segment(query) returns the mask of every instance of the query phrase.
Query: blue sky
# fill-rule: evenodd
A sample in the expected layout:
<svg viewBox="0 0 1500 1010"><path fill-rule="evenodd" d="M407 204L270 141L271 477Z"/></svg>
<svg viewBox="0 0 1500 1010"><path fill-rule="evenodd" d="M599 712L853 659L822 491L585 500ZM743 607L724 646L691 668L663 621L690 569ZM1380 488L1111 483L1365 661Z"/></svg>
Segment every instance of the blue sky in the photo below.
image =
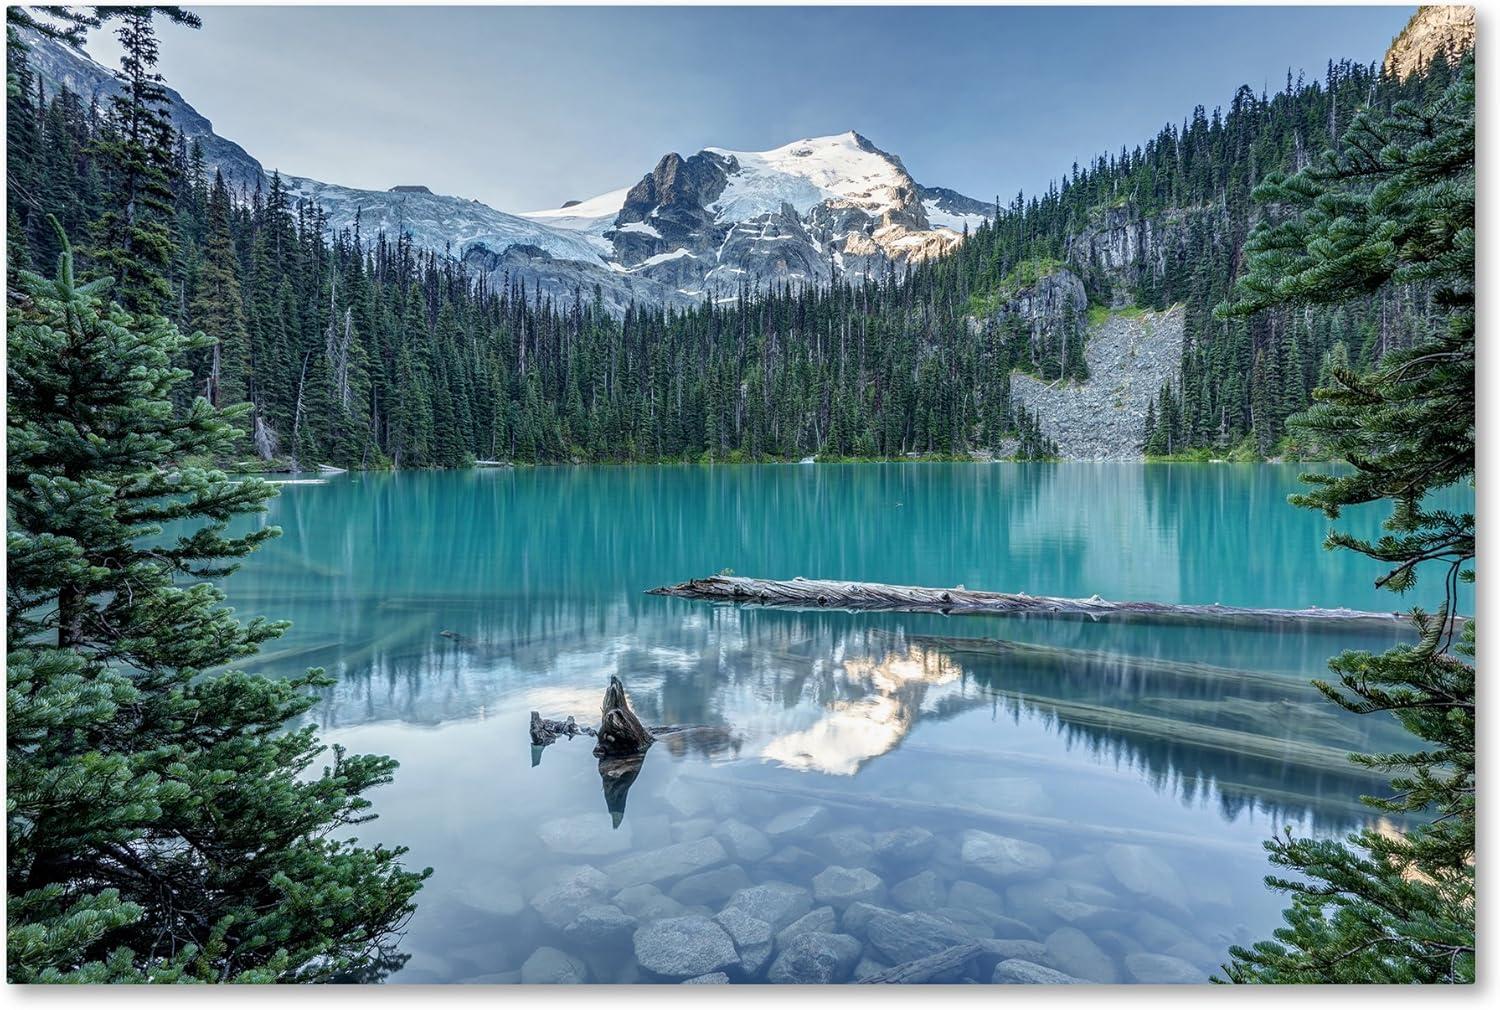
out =
<svg viewBox="0 0 1500 1010"><path fill-rule="evenodd" d="M893 8L620 8L202 7L202 31L163 26L161 70L190 103L270 168L363 188L419 183L509 210L543 209L633 183L669 150L689 154L707 145L758 151L804 137L855 129L903 160L916 179L985 199L1033 190L1096 153L1146 141L1167 120L1179 122L1197 105L1226 105L1239 83L1276 90L1290 69L1321 79L1329 57L1376 62L1415 8L1385 7ZM112 39L95 38L90 52L112 66L118 51Z"/></svg>

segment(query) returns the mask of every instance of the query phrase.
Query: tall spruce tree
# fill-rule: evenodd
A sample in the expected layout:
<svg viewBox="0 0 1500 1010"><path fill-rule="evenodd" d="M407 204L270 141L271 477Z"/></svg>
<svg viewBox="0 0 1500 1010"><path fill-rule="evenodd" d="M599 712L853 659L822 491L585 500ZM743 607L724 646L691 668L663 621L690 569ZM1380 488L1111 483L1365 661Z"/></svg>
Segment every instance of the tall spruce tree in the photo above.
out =
<svg viewBox="0 0 1500 1010"><path fill-rule="evenodd" d="M67 245L53 280L21 271L8 302L8 810L8 978L13 982L317 981L333 979L383 961L425 875L402 868L403 848L361 847L346 832L370 816L365 791L390 780L396 762L382 756L350 756L336 746L321 776L306 774L326 753L312 726L287 729L314 704L312 689L330 682L319 670L285 681L220 670L282 631L276 622L237 623L212 582L278 530L263 525L239 536L226 532L232 518L257 514L274 491L258 480L236 481L190 461L223 457L238 437L231 418L199 397L184 414L174 411L170 392L187 374L171 364L176 355L212 342L200 333L187 338L161 316L135 316L102 301L108 279L79 285Z"/></svg>
<svg viewBox="0 0 1500 1010"><path fill-rule="evenodd" d="M221 174L216 171L207 205L207 225L190 317L193 326L215 338L206 353L204 394L212 406L219 408L246 402L251 364L243 299L238 277L239 261L231 232L231 211L230 199Z"/></svg>
<svg viewBox="0 0 1500 1010"><path fill-rule="evenodd" d="M97 157L104 167L107 189L106 209L95 225L95 242L92 257L104 272L118 278L117 298L129 312L161 313L172 295L168 278L173 260L174 176L173 133L162 76L154 70L159 52L153 22L153 7L125 7L119 9L117 36L124 52L118 77L123 89L111 97L109 124L95 140Z"/></svg>
<svg viewBox="0 0 1500 1010"><path fill-rule="evenodd" d="M1372 541L1334 530L1326 546L1356 551L1389 566L1375 585L1400 593L1412 589L1425 565L1439 569L1443 598L1435 614L1413 611L1420 641L1379 654L1348 651L1330 663L1338 684L1317 683L1326 696L1353 712L1390 714L1429 745L1419 752L1356 755L1356 762L1391 773L1393 796L1366 799L1372 806L1415 822L1408 830L1364 830L1343 841L1280 837L1268 843L1272 863L1300 874L1296 879L1267 878L1293 899L1275 939L1232 949L1227 975L1236 982L1473 982L1475 975L1475 683L1473 622L1457 633L1454 608L1457 584L1474 576L1475 516L1436 508L1428 498L1433 492L1474 479L1475 277L1475 187L1474 66L1471 58L1445 93L1426 107L1399 102L1387 117L1365 110L1353 117L1337 153L1291 178L1268 177L1256 197L1278 209L1277 217L1257 228L1247 244L1249 270L1227 312L1246 315L1283 304L1337 304L1399 284L1428 289L1436 309L1434 328L1409 348L1394 350L1362 374L1337 364L1314 405L1296 424L1303 434L1350 462L1353 472L1303 476L1312 489L1292 500L1336 518L1348 506L1382 501L1392 506L1382 536Z"/></svg>

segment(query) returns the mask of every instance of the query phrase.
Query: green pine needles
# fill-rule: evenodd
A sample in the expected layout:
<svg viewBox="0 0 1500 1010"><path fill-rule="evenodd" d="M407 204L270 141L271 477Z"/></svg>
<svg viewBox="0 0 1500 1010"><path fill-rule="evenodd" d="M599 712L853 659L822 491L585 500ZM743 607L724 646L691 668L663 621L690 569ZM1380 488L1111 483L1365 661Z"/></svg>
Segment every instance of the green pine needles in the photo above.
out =
<svg viewBox="0 0 1500 1010"><path fill-rule="evenodd" d="M1474 66L1471 58L1445 93L1425 109L1402 101L1384 118L1365 111L1354 118L1336 154L1290 178L1270 177L1255 195L1284 212L1256 229L1247 244L1249 270L1224 314L1244 315L1282 304L1339 303L1394 284L1422 289L1436 307L1434 329L1411 347L1391 352L1363 375L1337 364L1311 410L1293 422L1302 433L1352 464L1352 473L1303 476L1312 489L1292 500L1336 518L1345 506L1382 501L1392 505L1383 535L1371 542L1335 530L1326 546L1364 553L1389 567L1376 584L1401 594L1415 587L1419 572L1436 566L1443 580L1443 601L1434 615L1413 611L1420 641L1379 655L1349 651L1330 663L1338 682L1317 685L1329 698L1355 713L1389 713L1429 746L1418 752L1354 756L1359 763L1391 773L1393 795L1366 801L1395 817L1393 827L1360 831L1347 842L1280 837L1268 843L1272 862L1296 875L1267 881L1293 897L1275 940L1233 950L1227 977L1235 982L1473 982L1475 975L1475 709L1474 624L1454 621L1457 582L1473 579L1475 517L1429 507L1429 493L1474 479L1475 237Z"/></svg>
<svg viewBox="0 0 1500 1010"><path fill-rule="evenodd" d="M260 480L236 481L201 461L225 457L239 437L233 411L218 411L200 397L185 411L174 410L170 394L188 373L171 364L180 354L212 345L200 332L188 338L159 316L133 316L103 298L110 280L79 284L66 240L54 279L19 271L8 303L8 809L8 979L13 982L332 981L390 961L390 949L425 875L402 868L403 848L358 845L349 829L371 817L366 791L390 780L395 761L323 748L311 726L286 729L314 704L311 689L329 682L319 670L286 681L219 670L282 632L279 622L238 622L212 582L279 530L263 525L239 536L227 532L232 518L260 513L273 490ZM326 754L332 759L319 775L309 772Z"/></svg>

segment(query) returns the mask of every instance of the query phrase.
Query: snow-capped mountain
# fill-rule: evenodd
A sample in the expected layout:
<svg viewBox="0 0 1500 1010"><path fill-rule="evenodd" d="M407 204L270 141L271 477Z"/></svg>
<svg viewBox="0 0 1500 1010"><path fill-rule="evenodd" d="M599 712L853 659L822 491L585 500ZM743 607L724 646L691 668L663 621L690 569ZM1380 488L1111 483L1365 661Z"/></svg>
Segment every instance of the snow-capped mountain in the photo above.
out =
<svg viewBox="0 0 1500 1010"><path fill-rule="evenodd" d="M946 189L918 185L898 159L853 132L803 140L761 153L709 147L687 158L669 153L635 184L557 209L511 214L469 198L434 194L422 185L401 185L386 191L363 190L282 174L291 197L318 203L333 229L351 228L357 219L363 236L409 234L416 245L457 257L497 285L523 280L529 288L561 299L596 291L617 312L633 301L685 305L734 295L744 286L818 284L842 274L879 273L891 263L917 261L949 250L993 211L989 205ZM172 120L235 190L251 191L270 182L265 168L238 144L214 134L211 122L169 89ZM30 37L32 63L49 90L64 86L101 104L121 86L108 69L61 43Z"/></svg>
<svg viewBox="0 0 1500 1010"><path fill-rule="evenodd" d="M880 271L887 263L920 260L946 251L962 240L962 229L980 224L988 206L947 190L922 188L898 160L852 131L834 136L803 139L763 153L709 147L686 159L670 153L634 186L556 210L527 213L527 218L578 231L606 251L609 260L631 276L648 278L684 297L730 296L743 285L824 283L840 273Z"/></svg>

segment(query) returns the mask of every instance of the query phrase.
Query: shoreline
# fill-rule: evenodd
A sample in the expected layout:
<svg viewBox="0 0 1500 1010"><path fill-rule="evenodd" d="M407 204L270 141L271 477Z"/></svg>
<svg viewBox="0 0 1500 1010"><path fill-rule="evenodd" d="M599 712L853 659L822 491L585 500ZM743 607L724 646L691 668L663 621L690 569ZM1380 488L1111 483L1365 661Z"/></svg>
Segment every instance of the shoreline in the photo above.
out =
<svg viewBox="0 0 1500 1010"><path fill-rule="evenodd" d="M882 457L813 459L709 460L662 460L523 462L489 462L462 467L374 468L347 467L334 470L277 468L263 469L231 464L226 470L236 476L289 477L306 476L324 478L335 477L343 473L409 473L462 472L599 467L698 467L891 465L900 464L915 465L948 464L977 465L1130 465L1195 466L1323 465L1342 462L1334 459L1287 459L1278 457L1256 460L1140 456L1130 458L1021 460L1004 457L990 459L953 457Z"/></svg>

